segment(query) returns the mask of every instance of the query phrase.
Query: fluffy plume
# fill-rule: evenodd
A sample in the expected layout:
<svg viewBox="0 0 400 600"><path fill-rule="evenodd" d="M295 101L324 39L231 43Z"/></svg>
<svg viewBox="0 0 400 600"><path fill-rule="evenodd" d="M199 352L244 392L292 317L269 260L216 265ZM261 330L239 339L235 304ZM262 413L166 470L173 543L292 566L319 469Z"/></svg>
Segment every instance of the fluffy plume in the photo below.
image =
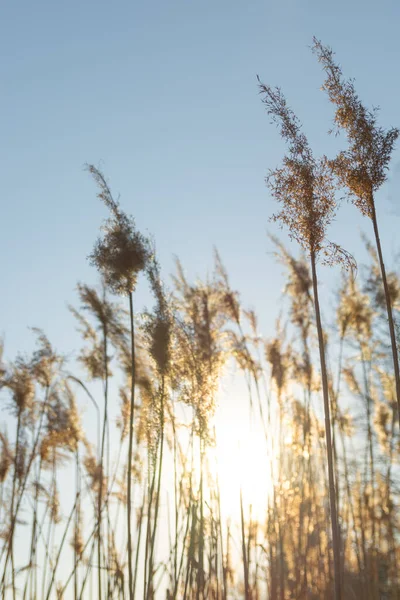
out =
<svg viewBox="0 0 400 600"><path fill-rule="evenodd" d="M145 269L149 255L148 240L136 230L134 220L121 211L118 203L114 199L110 189L101 171L92 165L88 165L87 169L92 174L99 189L98 196L110 211L111 215L104 225L104 236L98 239L92 253L89 258L91 263L101 272L106 284L114 293L126 295L134 291L139 273Z"/></svg>

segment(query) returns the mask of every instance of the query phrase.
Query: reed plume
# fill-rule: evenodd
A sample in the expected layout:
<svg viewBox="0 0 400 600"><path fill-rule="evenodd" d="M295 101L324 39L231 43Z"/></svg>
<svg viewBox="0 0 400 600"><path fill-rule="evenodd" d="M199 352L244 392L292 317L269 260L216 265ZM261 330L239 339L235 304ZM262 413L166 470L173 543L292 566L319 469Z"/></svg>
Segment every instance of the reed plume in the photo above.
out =
<svg viewBox="0 0 400 600"><path fill-rule="evenodd" d="M268 113L280 129L281 137L288 143L288 154L284 157L282 166L270 172L267 181L273 195L282 206L280 212L273 216L273 220L288 228L290 237L298 242L310 258L319 346L325 417L325 429L328 465L332 534L334 558L334 592L336 600L340 600L342 596L341 587L340 545L337 514L333 456L332 448L329 391L325 352L325 345L320 313L316 264L318 259L322 255L324 263L329 264L339 263L351 265L351 256L336 244L327 241L325 232L336 214L335 188L327 158L316 159L301 128L300 122L288 106L285 98L279 88L274 89L260 82L259 87Z"/></svg>
<svg viewBox="0 0 400 600"><path fill-rule="evenodd" d="M335 116L334 121L337 128L345 131L349 148L340 152L334 160L329 161L329 166L341 185L345 187L351 200L363 215L371 219L374 233L385 298L394 368L399 419L400 419L400 372L393 311L393 305L384 261L378 224L375 195L387 178L387 173L395 144L400 133L399 129L393 127L386 131L377 122L377 109L368 109L361 101L356 91L353 80L344 78L341 67L335 62L333 50L314 38L313 49L324 69L326 78L322 87L335 107Z"/></svg>

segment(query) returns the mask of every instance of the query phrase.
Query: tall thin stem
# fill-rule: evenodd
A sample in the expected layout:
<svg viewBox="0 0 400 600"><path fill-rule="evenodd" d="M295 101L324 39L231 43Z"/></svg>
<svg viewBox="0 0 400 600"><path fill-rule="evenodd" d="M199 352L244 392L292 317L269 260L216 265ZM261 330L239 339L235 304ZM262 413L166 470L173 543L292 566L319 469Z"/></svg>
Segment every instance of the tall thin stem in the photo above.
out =
<svg viewBox="0 0 400 600"><path fill-rule="evenodd" d="M329 395L328 381L325 354L324 339L320 312L316 266L316 260L315 253L311 252L311 259L312 275L316 320L318 335L319 348L323 394L325 419L325 429L328 466L330 509L334 563L334 596L335 600L341 600L342 596L341 594L340 559L340 544L337 513L333 456L331 430Z"/></svg>
<svg viewBox="0 0 400 600"><path fill-rule="evenodd" d="M197 591L196 600L204 600L205 596L204 595L205 580L204 573L204 487L203 483L204 469L204 441L202 435L200 435L199 443L200 447L200 491L199 498L200 502L199 545L199 549L198 564L199 564L197 576Z"/></svg>
<svg viewBox="0 0 400 600"><path fill-rule="evenodd" d="M384 264L377 219L375 205L373 197L371 198L372 216L372 220L378 255L385 297L389 328L393 361L395 378L396 392L396 396L399 420L400 420L400 375L398 353L394 324L393 313L391 302L390 295L385 266Z"/></svg>
<svg viewBox="0 0 400 600"><path fill-rule="evenodd" d="M78 564L78 539L80 532L80 500L77 504L75 516L74 546L74 566ZM80 476L79 453L79 447L77 447L75 453L75 471L76 499L80 494ZM74 571L74 600L78 600L78 570L77 565Z"/></svg>
<svg viewBox="0 0 400 600"><path fill-rule="evenodd" d="M242 550L242 556L244 572L245 594L245 600L250 600L249 578L248 557L246 546L245 532L244 515L243 506L242 489L240 489L240 502L241 524Z"/></svg>
<svg viewBox="0 0 400 600"><path fill-rule="evenodd" d="M104 365L104 415L102 435L101 445L100 466L100 480L98 496L98 516L97 555L98 567L97 571L98 577L98 596L99 600L102 600L102 573L101 550L102 526L102 508L103 494L104 472L104 460L105 442L108 419L108 379L107 334L107 328L104 322L103 329L103 343Z"/></svg>
<svg viewBox="0 0 400 600"><path fill-rule="evenodd" d="M132 492L132 466L133 444L134 409L135 393L135 348L133 306L133 296L131 291L129 294L130 318L131 350L131 391L130 414L129 439L127 478L127 522L128 544L128 570L129 596L130 600L134 599L133 586L132 544L131 514Z"/></svg>
<svg viewBox="0 0 400 600"><path fill-rule="evenodd" d="M16 493L17 472L18 468L21 422L21 408L18 411L16 438L16 446L14 462L14 470L11 503L11 527L9 543L9 551L7 552L11 555L12 571L12 585L13 599L15 600L16 593L15 586L14 550L13 544L14 540L15 521L14 518L14 505ZM6 571L8 554L7 555L4 569L3 580L3 598L5 597L5 593L6 585L5 587L4 582Z"/></svg>
<svg viewBox="0 0 400 600"><path fill-rule="evenodd" d="M154 523L151 540L150 558L149 567L149 576L150 582L153 582L153 573L154 569L153 567L156 531L158 519L161 488L161 482L163 461L164 441L164 388L165 384L163 375L161 389L160 424L160 448L158 472L158 476L156 497L155 506ZM147 591L147 598L150 600L152 592L153 586L149 584Z"/></svg>

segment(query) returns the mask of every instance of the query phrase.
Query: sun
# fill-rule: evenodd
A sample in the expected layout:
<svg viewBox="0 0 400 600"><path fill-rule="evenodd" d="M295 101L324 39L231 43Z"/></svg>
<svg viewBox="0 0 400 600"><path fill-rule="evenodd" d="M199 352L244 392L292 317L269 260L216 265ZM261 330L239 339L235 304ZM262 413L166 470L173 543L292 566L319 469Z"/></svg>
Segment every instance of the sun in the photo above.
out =
<svg viewBox="0 0 400 600"><path fill-rule="evenodd" d="M248 419L216 420L215 428L216 436L216 444L212 451L215 468L219 483L221 504L221 512L223 517L238 522L240 518L240 495L242 495L244 511L248 513L251 509L252 519L260 522L265 522L267 508L273 485L270 465L268 444L261 426L252 422Z"/></svg>

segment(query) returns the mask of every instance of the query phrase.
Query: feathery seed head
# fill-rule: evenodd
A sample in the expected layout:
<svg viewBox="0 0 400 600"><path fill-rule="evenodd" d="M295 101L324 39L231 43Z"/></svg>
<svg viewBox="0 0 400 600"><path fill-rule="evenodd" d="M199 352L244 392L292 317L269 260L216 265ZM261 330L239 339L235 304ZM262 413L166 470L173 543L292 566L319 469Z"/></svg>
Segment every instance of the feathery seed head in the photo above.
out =
<svg viewBox="0 0 400 600"><path fill-rule="evenodd" d="M384 309L386 312L386 299L383 285L382 284L382 277L378 257L376 250L368 240L364 239L366 247L371 259L371 263L365 285L365 291L369 293L372 297L374 305L377 309ZM392 308L397 311L400 307L400 283L399 276L393 271L386 272L386 274L390 300Z"/></svg>
<svg viewBox="0 0 400 600"><path fill-rule="evenodd" d="M3 382L3 386L10 390L12 399L16 412L23 413L33 408L35 392L35 387L30 368L22 359L17 359L16 363L12 368L11 374L7 376Z"/></svg>
<svg viewBox="0 0 400 600"><path fill-rule="evenodd" d="M33 354L31 362L31 371L33 376L43 387L48 388L58 372L63 363L63 358L56 353L48 339L41 329L37 328L31 328L37 337L38 349Z"/></svg>
<svg viewBox="0 0 400 600"><path fill-rule="evenodd" d="M344 255L338 251L339 247L326 241L326 231L336 213L335 186L330 166L326 157L316 159L301 128L300 121L288 106L284 96L279 88L273 88L260 82L259 87L268 113L280 129L281 136L288 144L288 154L284 157L282 166L270 172L267 182L275 198L283 207L281 211L273 216L272 220L288 228L290 237L296 240L309 255L317 256L322 250L325 256L324 263L344 262Z"/></svg>
<svg viewBox="0 0 400 600"><path fill-rule="evenodd" d="M6 435L0 432L1 451L0 456L0 483L3 483L6 479L11 465L13 461L12 453L10 448L8 439Z"/></svg>
<svg viewBox="0 0 400 600"><path fill-rule="evenodd" d="M72 453L76 451L79 443L83 438L83 432L81 427L80 418L74 397L68 385L65 383L63 388L53 390L51 395L47 413L46 433L41 443L40 452L42 461L47 462L51 461L59 453L57 458L63 458L63 453L67 452Z"/></svg>
<svg viewBox="0 0 400 600"><path fill-rule="evenodd" d="M364 215L372 217L374 209L374 192L384 183L393 148L400 132L398 128L392 128L386 131L377 124L377 109L369 110L363 105L356 92L353 80L344 78L341 68L335 61L332 49L324 45L314 37L313 51L323 66L326 76L322 89L326 91L331 102L336 106L335 125L340 129L344 129L350 146L346 151L340 152L336 159L329 161L329 166L342 184L347 187L351 199Z"/></svg>
<svg viewBox="0 0 400 600"><path fill-rule="evenodd" d="M343 337L347 331L355 335L357 339L361 340L365 343L372 337L372 328L373 312L370 306L369 297L361 293L354 280L350 277L343 280L343 284L340 291L340 301L337 313L337 317L341 335Z"/></svg>
<svg viewBox="0 0 400 600"><path fill-rule="evenodd" d="M120 414L117 418L117 426L120 431L121 441L125 439L129 432L130 406L130 400L129 395L127 391L124 387L120 387L119 391L120 401Z"/></svg>
<svg viewBox="0 0 400 600"><path fill-rule="evenodd" d="M167 373L170 361L171 349L172 318L170 309L161 279L159 265L153 251L151 260L148 261L147 273L151 288L156 300L156 306L154 314L149 314L145 328L145 332L148 339L150 356L154 359L157 369L162 376Z"/></svg>
<svg viewBox="0 0 400 600"><path fill-rule="evenodd" d="M271 364L271 375L272 379L275 383L278 392L278 396L280 397L285 387L287 378L288 366L288 360L289 352L282 349L282 341L280 337L276 337L265 345L266 360Z"/></svg>
<svg viewBox="0 0 400 600"><path fill-rule="evenodd" d="M126 295L134 291L139 273L145 269L149 255L148 240L136 230L134 220L121 211L118 204L114 199L102 173L92 165L86 167L93 176L100 189L98 196L111 211L111 216L106 222L104 228L104 236L98 239L92 253L89 258L91 263L102 273L105 283L114 293Z"/></svg>
<svg viewBox="0 0 400 600"><path fill-rule="evenodd" d="M391 414L388 407L386 403L379 402L375 414L374 422L375 426L377 432L380 445L383 451L388 451L388 444L390 437L390 420Z"/></svg>
<svg viewBox="0 0 400 600"><path fill-rule="evenodd" d="M97 461L95 456L93 450L92 446L85 440L83 440L86 449L86 453L83 460L84 465L90 480L90 485L92 490L98 493L100 489L100 484L102 480L103 483L103 494L105 490L107 483L103 473L102 472L102 465Z"/></svg>

